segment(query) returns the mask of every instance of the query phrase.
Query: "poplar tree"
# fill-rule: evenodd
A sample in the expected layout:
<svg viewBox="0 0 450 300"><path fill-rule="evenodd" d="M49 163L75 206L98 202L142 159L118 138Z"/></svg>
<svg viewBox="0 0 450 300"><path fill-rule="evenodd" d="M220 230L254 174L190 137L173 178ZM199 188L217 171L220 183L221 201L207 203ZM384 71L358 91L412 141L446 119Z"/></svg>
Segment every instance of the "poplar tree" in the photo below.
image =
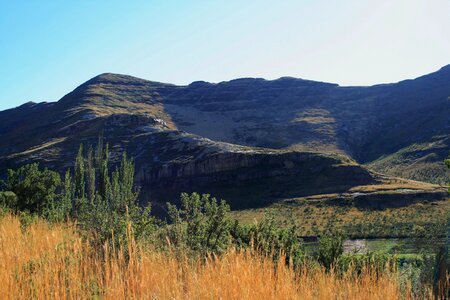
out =
<svg viewBox="0 0 450 300"><path fill-rule="evenodd" d="M75 161L74 182L75 188L75 192L74 197L82 201L85 197L85 160L83 154L83 145L81 144L79 148L77 156Z"/></svg>
<svg viewBox="0 0 450 300"><path fill-rule="evenodd" d="M75 162L73 184L72 184L69 170L66 175L63 199L72 199L76 204L72 210L72 216L78 220L78 224L87 232L91 233L100 246L107 241L115 243L126 242L128 226L131 225L132 231L137 239L152 232L151 228L155 226L154 218L150 216L150 204L146 207L139 207L138 202L139 189L135 186L134 179L135 166L133 159L128 159L126 153L122 154L121 159L111 174L109 171L110 165L109 144L104 144L100 137L95 151L91 146L84 157L83 145L80 146Z"/></svg>
<svg viewBox="0 0 450 300"><path fill-rule="evenodd" d="M86 168L87 188L87 193L88 199L92 202L94 201L96 190L96 186L95 188L96 183L95 181L96 179L95 168L94 164L93 151L92 145L89 149L87 159Z"/></svg>

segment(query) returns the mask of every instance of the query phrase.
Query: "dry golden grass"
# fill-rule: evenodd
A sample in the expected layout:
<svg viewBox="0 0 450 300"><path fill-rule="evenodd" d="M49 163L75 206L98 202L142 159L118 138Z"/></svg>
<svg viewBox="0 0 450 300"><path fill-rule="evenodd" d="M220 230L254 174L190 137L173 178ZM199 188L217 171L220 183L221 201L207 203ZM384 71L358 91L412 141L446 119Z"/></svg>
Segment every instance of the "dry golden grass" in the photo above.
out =
<svg viewBox="0 0 450 300"><path fill-rule="evenodd" d="M385 179L383 183L371 185L356 186L351 188L348 192L377 192L399 190L422 190L426 191L443 189L441 186L429 183L399 178L388 178L390 179Z"/></svg>
<svg viewBox="0 0 450 300"><path fill-rule="evenodd" d="M126 249L131 259L126 259L123 251L104 248L102 256L80 239L71 226L57 225L50 225L42 221L30 225L25 232L21 230L20 222L16 217L7 216L0 220L0 287L2 299L384 299L410 299L410 290L406 288L401 291L394 273L387 272L379 277L367 270L359 278L350 273L343 276L338 276L318 268L305 267L296 272L281 262L275 263L271 260L248 252L231 251L220 257L211 257L202 262L185 259L178 259L171 254L145 250L133 243Z"/></svg>

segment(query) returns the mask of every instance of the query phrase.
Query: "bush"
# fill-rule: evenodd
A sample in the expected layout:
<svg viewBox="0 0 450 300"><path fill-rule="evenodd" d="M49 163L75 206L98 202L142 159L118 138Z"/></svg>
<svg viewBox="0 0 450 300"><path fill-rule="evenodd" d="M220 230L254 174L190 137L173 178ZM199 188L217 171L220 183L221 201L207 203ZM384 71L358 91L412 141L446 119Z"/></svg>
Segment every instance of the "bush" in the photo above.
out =
<svg viewBox="0 0 450 300"><path fill-rule="evenodd" d="M14 193L9 191L4 191L6 192L0 192L0 207L4 208L5 209L9 209L16 208L17 206L17 197Z"/></svg>
<svg viewBox="0 0 450 300"><path fill-rule="evenodd" d="M370 252L363 254L356 254L354 253L346 255L341 255L336 261L335 265L333 265L336 269L336 271L343 273L351 270L355 274L361 274L365 270L370 269L371 272L378 274L385 273L389 268L389 271L394 271L397 265L397 261L390 255L385 253L377 252Z"/></svg>
<svg viewBox="0 0 450 300"><path fill-rule="evenodd" d="M319 263L322 264L328 271L332 267L338 262L342 255L344 250L343 246L344 240L345 242L345 237L342 233L338 232L331 232L331 233L324 235L319 238L318 253L317 258Z"/></svg>
<svg viewBox="0 0 450 300"><path fill-rule="evenodd" d="M296 233L296 227L282 228L276 225L275 220L272 216L265 216L262 221L251 225L243 225L236 221L231 231L234 245L238 248L248 248L252 247L260 253L266 256L272 256L275 260L279 259L280 255L284 255L286 259L286 263L297 265L304 260L305 254L300 237Z"/></svg>
<svg viewBox="0 0 450 300"><path fill-rule="evenodd" d="M230 235L231 221L229 216L230 206L223 200L219 201L215 198L211 198L209 194L200 195L194 192L190 195L186 193L181 193L181 207L179 208L167 202L169 217L171 223L168 227L167 236L171 244L178 247L185 248L196 253L221 253L225 251L230 244Z"/></svg>

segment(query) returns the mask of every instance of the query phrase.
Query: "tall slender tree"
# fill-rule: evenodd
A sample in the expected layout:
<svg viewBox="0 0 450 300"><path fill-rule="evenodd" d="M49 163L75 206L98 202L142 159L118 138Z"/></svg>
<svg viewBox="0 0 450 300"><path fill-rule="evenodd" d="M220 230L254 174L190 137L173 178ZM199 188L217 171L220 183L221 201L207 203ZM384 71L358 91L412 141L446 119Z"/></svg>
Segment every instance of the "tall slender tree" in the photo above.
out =
<svg viewBox="0 0 450 300"><path fill-rule="evenodd" d="M81 200L85 198L85 160L83 154L83 145L81 144L79 148L77 156L75 162L74 181L75 187L75 198L79 199Z"/></svg>
<svg viewBox="0 0 450 300"><path fill-rule="evenodd" d="M89 148L86 164L86 169L87 189L87 193L88 199L92 202L94 201L96 190L96 181L95 183L96 178L93 153L93 149L91 145Z"/></svg>

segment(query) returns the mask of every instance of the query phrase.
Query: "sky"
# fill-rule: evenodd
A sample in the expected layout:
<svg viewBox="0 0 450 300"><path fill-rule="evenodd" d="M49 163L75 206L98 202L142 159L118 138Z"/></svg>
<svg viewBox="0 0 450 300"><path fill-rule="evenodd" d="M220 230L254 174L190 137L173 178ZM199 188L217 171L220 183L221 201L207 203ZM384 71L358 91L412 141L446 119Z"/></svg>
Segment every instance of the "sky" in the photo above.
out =
<svg viewBox="0 0 450 300"><path fill-rule="evenodd" d="M75 1L33 0L0 0L0 110L15 107L29 101L57 101L82 83L99 74L109 72L131 75L150 80L184 85L197 80L217 82L243 77L259 77L271 79L287 76L337 83L341 85L368 85L393 82L416 77L435 71L450 63L450 0L276 0L176 1L172 0L156 1L79 0Z"/></svg>

